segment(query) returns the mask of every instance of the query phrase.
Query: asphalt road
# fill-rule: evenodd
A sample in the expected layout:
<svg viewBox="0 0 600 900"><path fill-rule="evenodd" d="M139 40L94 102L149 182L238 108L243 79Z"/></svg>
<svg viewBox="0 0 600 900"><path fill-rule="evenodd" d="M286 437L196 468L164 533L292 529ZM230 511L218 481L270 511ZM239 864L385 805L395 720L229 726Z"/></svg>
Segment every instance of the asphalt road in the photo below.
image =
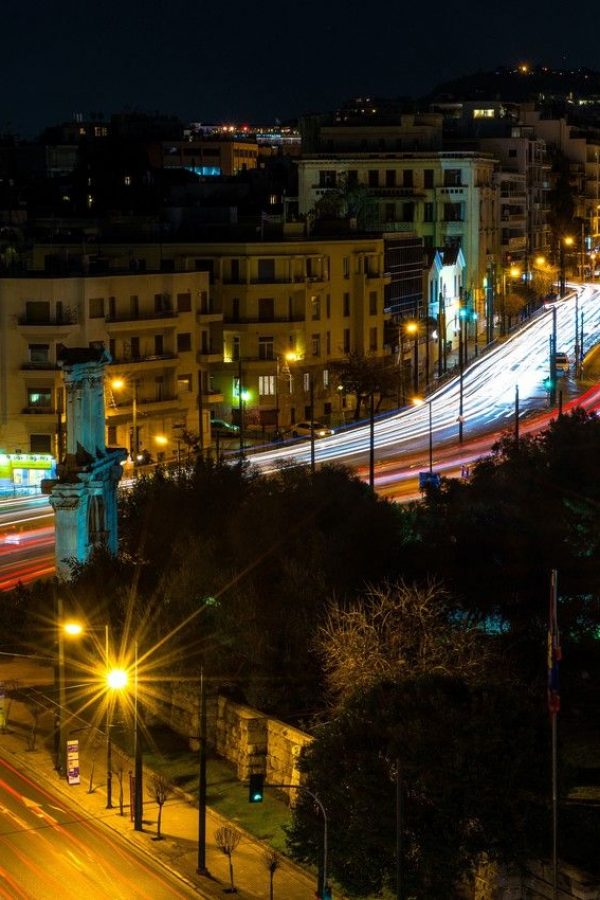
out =
<svg viewBox="0 0 600 900"><path fill-rule="evenodd" d="M16 769L7 758L0 756L0 897L15 900L80 900L145 898L152 900L198 897L199 893L191 889L96 822Z"/></svg>

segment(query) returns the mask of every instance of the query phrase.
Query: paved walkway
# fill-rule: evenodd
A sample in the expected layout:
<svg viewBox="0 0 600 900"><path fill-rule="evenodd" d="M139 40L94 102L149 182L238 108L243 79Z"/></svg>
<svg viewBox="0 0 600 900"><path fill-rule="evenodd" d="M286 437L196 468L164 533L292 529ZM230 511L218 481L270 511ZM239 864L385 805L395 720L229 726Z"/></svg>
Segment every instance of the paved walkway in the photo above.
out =
<svg viewBox="0 0 600 900"><path fill-rule="evenodd" d="M87 814L119 834L138 848L162 863L206 898L222 898L230 884L227 858L217 849L214 838L215 832L221 825L232 825L242 832L242 839L232 858L235 884L239 898L269 899L269 875L265 862L266 846L208 808L206 823L206 864L211 877L200 876L196 873L198 853L198 809L182 797L170 797L163 808L162 825L163 840L156 841L157 805L144 796L143 832L135 832L129 816L129 806L125 806L125 815L121 816L118 808L106 810L105 768L103 755L99 752L93 771L93 793L88 792L93 763L92 753L84 748L80 754L81 784L70 786L55 772L53 755L53 718L51 713L44 713L39 720L35 750L28 750L33 718L27 703L8 699L11 688L44 688L53 684L53 670L24 659L0 658L0 681L4 682L7 696L4 702L8 720L5 733L0 733L0 753L22 770L29 770L35 778L56 793L67 797ZM281 856L281 866L274 875L274 900L315 900L316 878ZM113 804L118 801L118 779L113 775ZM129 790L126 784L125 797L128 802Z"/></svg>

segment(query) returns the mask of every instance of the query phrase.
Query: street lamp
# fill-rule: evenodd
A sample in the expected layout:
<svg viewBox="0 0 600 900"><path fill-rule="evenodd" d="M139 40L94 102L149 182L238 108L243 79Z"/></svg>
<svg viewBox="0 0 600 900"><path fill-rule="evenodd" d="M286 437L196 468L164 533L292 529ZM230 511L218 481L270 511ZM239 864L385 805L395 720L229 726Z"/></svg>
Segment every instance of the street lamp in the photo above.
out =
<svg viewBox="0 0 600 900"><path fill-rule="evenodd" d="M133 677L134 685L133 699L134 715L134 745L133 749L134 763L134 830L143 831L143 814L142 787L143 771L141 745L139 730L138 689L138 644L135 640L134 649ZM130 677L128 670L120 668L107 670L106 682L109 688L114 691L122 692L128 688Z"/></svg>
<svg viewBox="0 0 600 900"><path fill-rule="evenodd" d="M134 378L129 381L120 376L116 376L110 380L110 385L113 390L122 391L129 385L132 391L132 431L130 443L130 455L134 466L138 459L139 445L137 423L137 382Z"/></svg>
<svg viewBox="0 0 600 900"><path fill-rule="evenodd" d="M419 327L417 321L410 321L405 323L405 330L407 334L414 337L414 359L413 384L415 393L418 393L419 387Z"/></svg>
<svg viewBox="0 0 600 900"><path fill-rule="evenodd" d="M574 243L573 236L563 236L559 246L559 264L560 270L559 293L560 298L564 297L566 292L565 279L565 247L571 247Z"/></svg>

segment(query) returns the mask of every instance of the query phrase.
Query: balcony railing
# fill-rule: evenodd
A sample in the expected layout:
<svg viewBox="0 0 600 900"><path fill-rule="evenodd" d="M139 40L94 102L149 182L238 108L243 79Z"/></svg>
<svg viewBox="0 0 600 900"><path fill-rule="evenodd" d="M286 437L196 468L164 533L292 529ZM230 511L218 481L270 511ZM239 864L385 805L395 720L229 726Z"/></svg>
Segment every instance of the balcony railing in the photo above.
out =
<svg viewBox="0 0 600 900"><path fill-rule="evenodd" d="M230 316L224 315L223 320L224 324L252 325L253 324L276 324L295 323L304 322L306 318L304 314L296 314L296 315L280 317L275 316L267 318L240 316Z"/></svg>
<svg viewBox="0 0 600 900"><path fill-rule="evenodd" d="M22 413L28 415L56 415L57 411L54 407L50 406L45 406L31 405L22 409Z"/></svg>
<svg viewBox="0 0 600 900"><path fill-rule="evenodd" d="M113 358L112 365L122 365L142 363L166 360L176 360L179 356L175 353L164 353L162 354L154 354L116 358Z"/></svg>
<svg viewBox="0 0 600 900"><path fill-rule="evenodd" d="M21 326L51 327L62 326L72 326L77 325L77 315L64 314L57 316L44 316L26 315L18 317L18 324Z"/></svg>
<svg viewBox="0 0 600 900"><path fill-rule="evenodd" d="M56 364L49 360L43 361L30 361L23 364L20 369L30 371L52 371L58 368Z"/></svg>
<svg viewBox="0 0 600 900"><path fill-rule="evenodd" d="M122 323L142 321L147 321L157 319L174 318L178 316L177 310L164 310L162 311L145 312L134 314L119 314L111 316L106 316L105 321L108 323Z"/></svg>

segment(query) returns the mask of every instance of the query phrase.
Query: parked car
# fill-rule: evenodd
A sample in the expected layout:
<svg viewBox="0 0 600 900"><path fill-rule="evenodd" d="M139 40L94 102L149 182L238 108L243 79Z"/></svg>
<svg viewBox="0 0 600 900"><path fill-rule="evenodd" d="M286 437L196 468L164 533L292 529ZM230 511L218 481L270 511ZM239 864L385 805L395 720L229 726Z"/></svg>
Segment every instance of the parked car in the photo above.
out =
<svg viewBox="0 0 600 900"><path fill-rule="evenodd" d="M239 426L228 422L219 418L213 418L211 421L211 429L216 432L223 434L229 434L231 435L239 433Z"/></svg>
<svg viewBox="0 0 600 900"><path fill-rule="evenodd" d="M291 434L295 437L306 436L310 437L313 432L315 437L323 437L333 435L334 431L321 423L314 421L305 421L294 424L291 428Z"/></svg>

